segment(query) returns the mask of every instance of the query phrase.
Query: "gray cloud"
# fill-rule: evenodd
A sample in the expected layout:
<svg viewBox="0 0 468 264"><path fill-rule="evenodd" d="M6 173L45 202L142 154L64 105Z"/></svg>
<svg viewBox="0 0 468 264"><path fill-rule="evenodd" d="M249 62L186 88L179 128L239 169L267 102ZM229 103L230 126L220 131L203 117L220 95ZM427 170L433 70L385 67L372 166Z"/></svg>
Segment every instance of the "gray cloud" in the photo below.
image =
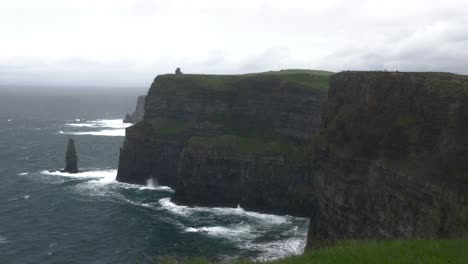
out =
<svg viewBox="0 0 468 264"><path fill-rule="evenodd" d="M133 0L85 0L75 1L53 0L5 0L0 3L0 36L0 84L21 83L103 85L149 85L156 74L171 72L178 66L188 73L240 73L290 68L311 68L337 71L343 69L378 69L420 71L447 71L468 74L468 35L465 27L468 23L468 2L460 0L429 0L425 1L409 0L381 1L336 0L324 1L292 0L230 0L226 1L210 0L189 1Z"/></svg>

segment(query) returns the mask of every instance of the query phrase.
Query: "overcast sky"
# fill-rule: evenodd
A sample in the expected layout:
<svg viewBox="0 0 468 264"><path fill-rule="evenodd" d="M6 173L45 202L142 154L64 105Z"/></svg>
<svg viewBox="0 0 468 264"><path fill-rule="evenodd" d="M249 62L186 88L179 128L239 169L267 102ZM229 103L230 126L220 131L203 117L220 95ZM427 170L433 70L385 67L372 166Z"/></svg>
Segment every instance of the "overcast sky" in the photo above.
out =
<svg viewBox="0 0 468 264"><path fill-rule="evenodd" d="M344 69L374 70L379 69L414 71L445 71L468 74L468 0L403 0L381 1L329 0L325 1L301 0L165 0L0 0L0 84L103 85L133 86L138 85L148 86L157 74L172 72L177 66L187 73L242 73L293 68L304 68L337 71Z"/></svg>

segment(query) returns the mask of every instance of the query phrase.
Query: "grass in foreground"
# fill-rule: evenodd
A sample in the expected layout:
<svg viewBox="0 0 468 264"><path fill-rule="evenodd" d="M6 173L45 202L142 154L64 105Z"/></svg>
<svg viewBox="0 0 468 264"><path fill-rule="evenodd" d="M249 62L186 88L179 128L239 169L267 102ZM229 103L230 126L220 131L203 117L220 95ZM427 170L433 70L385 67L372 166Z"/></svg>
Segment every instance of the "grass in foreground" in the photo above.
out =
<svg viewBox="0 0 468 264"><path fill-rule="evenodd" d="M273 264L348 264L378 263L389 264L393 263L414 264L422 263L426 264L464 264L468 263L468 239L463 239L459 240L409 240L387 241L343 241L334 246L310 251L301 256L294 256L266 263ZM210 264L214 263L203 258L189 259L183 261L179 261L171 257L164 257L162 258L155 258L154 263L163 264ZM236 261L232 264L251 264L260 262L249 261Z"/></svg>

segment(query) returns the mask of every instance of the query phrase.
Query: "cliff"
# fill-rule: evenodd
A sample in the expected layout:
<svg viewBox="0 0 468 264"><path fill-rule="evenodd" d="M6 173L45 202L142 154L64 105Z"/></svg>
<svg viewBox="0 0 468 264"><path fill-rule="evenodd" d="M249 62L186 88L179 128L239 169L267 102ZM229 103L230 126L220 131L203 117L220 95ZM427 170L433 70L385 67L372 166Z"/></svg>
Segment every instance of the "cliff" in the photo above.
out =
<svg viewBox="0 0 468 264"><path fill-rule="evenodd" d="M145 100L146 96L142 95L143 96L138 96L136 109L135 110L131 115L127 114L125 117L123 122L126 123L132 123L134 124L144 119L144 114Z"/></svg>
<svg viewBox="0 0 468 264"><path fill-rule="evenodd" d="M162 184L174 187L178 185L192 185L184 175L177 180L179 168L185 166L183 162L179 164L179 159L184 160L189 158L193 151L192 143L204 141L232 145L238 140L251 147L242 154L249 160L260 158L283 159L282 148L302 149L305 142L310 141L312 133L320 127L320 113L326 93L330 73L325 72L296 70L242 75L161 75L156 78L149 91L146 100L144 120L136 125L128 128L124 145L121 152L117 179L121 181L144 184L151 177L156 178ZM188 200L189 194L181 190L175 199ZM215 151L222 150L213 145ZM263 152L265 147L268 153Z"/></svg>
<svg viewBox="0 0 468 264"><path fill-rule="evenodd" d="M208 75L159 75L153 83L146 99L144 120L128 128L124 145L121 150L117 180L141 184L154 177L160 183L175 188L175 201L191 205L234 206L240 205L247 209L277 213L286 213L310 218L309 246L318 246L337 239L429 238L466 236L468 228L468 181L468 138L468 77L441 73L346 72L334 75L324 72L296 70L232 76Z"/></svg>
<svg viewBox="0 0 468 264"><path fill-rule="evenodd" d="M317 141L312 178L318 202L318 215L311 219L309 241L311 245L321 245L323 241L347 238L360 239L457 237L468 234L468 137L468 77L441 73L345 72L332 76L328 102L324 110L322 127Z"/></svg>

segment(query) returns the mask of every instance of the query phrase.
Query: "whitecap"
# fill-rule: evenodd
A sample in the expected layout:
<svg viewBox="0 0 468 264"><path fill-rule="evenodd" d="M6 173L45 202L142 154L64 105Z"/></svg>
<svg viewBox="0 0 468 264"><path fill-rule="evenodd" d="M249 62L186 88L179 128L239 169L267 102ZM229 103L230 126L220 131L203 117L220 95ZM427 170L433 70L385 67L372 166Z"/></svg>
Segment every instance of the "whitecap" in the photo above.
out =
<svg viewBox="0 0 468 264"><path fill-rule="evenodd" d="M117 170L113 169L109 169L105 170L96 170L84 171L77 173L71 173L59 171L49 171L45 170L40 173L44 175L49 175L65 177L78 178L85 178L96 179L100 181L102 183L107 183L114 182L117 172Z"/></svg>
<svg viewBox="0 0 468 264"><path fill-rule="evenodd" d="M106 130L92 131L76 132L66 131L62 131L58 132L61 134L78 135L84 135L101 136L120 137L124 137L125 135L125 129L104 129Z"/></svg>
<svg viewBox="0 0 468 264"><path fill-rule="evenodd" d="M7 238L3 236L0 236L0 244L5 244L9 242Z"/></svg>
<svg viewBox="0 0 468 264"><path fill-rule="evenodd" d="M8 119L8 122L12 122L12 119Z"/></svg>
<svg viewBox="0 0 468 264"><path fill-rule="evenodd" d="M255 238L255 234L252 232L252 228L247 225L238 225L234 226L228 226L230 227L220 226L198 227L191 227L185 228L185 232L192 233L200 233L215 237L227 238L240 241L240 240L251 239Z"/></svg>
<svg viewBox="0 0 468 264"><path fill-rule="evenodd" d="M125 136L125 129L133 124L124 123L122 119L100 119L89 121L84 122L80 122L82 119L75 119L75 122L71 123L67 123L64 125L68 127L81 128L87 128L98 129L100 130L84 131L62 131L58 133L64 134L77 135L107 136L120 137Z"/></svg>
<svg viewBox="0 0 468 264"><path fill-rule="evenodd" d="M24 199L29 199L30 197L30 195L26 195L25 194Z"/></svg>
<svg viewBox="0 0 468 264"><path fill-rule="evenodd" d="M105 128L120 129L124 129L132 125L133 124L125 123L124 124L123 119L96 119L98 120L89 121L78 123L68 123L64 124L67 126L74 127L79 127L98 128ZM77 119L75 121L79 122L81 120Z"/></svg>
<svg viewBox="0 0 468 264"><path fill-rule="evenodd" d="M137 188L140 190L153 190L164 191L173 193L174 191L173 189L168 186L163 186L158 183L157 179L153 178L149 178L151 179L148 179L145 186L129 184L131 185L126 187L133 188Z"/></svg>
<svg viewBox="0 0 468 264"><path fill-rule="evenodd" d="M21 173L16 174L20 176L28 175L30 173L28 172L23 172Z"/></svg>
<svg viewBox="0 0 468 264"><path fill-rule="evenodd" d="M165 209L176 214L183 215L187 215L191 214L195 212L207 212L216 214L221 215L235 215L244 216L260 220L266 224L281 224L289 222L292 216L283 216L268 214L256 213L258 212L245 211L242 207L238 206L237 208L221 207L191 207L174 204L169 198L163 198L159 200L160 205Z"/></svg>

